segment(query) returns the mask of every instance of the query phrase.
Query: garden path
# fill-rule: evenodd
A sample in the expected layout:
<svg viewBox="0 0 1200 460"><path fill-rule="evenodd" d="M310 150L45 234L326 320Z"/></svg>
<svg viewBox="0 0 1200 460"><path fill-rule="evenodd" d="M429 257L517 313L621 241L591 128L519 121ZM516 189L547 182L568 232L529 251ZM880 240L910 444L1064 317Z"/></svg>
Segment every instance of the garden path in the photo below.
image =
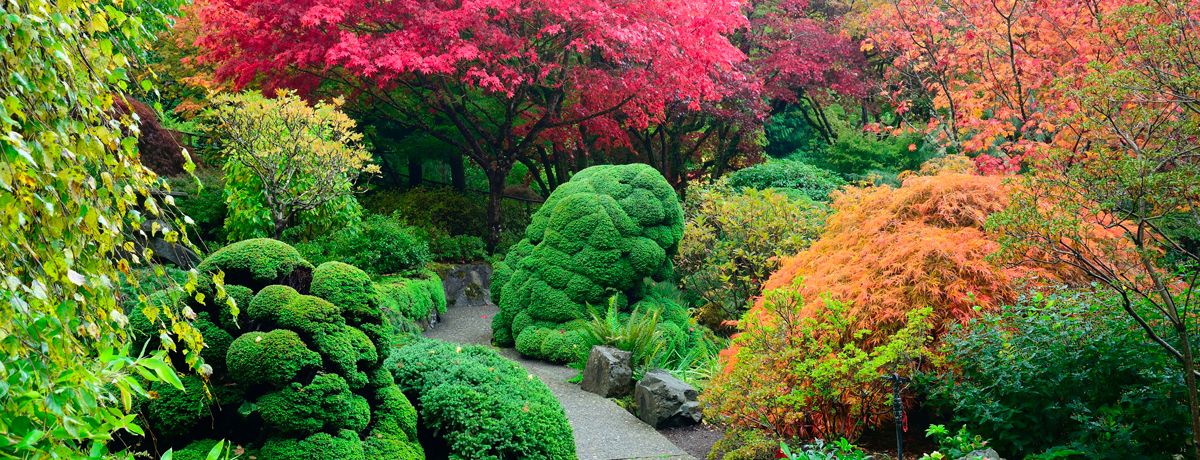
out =
<svg viewBox="0 0 1200 460"><path fill-rule="evenodd" d="M515 361L546 384L561 403L574 432L577 452L579 460L657 459L683 460L694 459L658 432L609 399L581 390L577 384L566 382L578 372L568 367L522 358L512 349L498 349L502 355ZM426 337L457 343L490 346L492 317L498 312L498 308L491 304L473 307L449 307L438 325L425 333Z"/></svg>

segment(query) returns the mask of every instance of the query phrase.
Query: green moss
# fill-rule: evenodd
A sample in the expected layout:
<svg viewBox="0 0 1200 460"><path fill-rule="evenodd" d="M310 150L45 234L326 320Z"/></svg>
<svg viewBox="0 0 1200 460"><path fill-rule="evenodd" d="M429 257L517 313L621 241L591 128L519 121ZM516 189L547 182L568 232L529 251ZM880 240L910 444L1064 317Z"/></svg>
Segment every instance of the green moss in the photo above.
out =
<svg viewBox="0 0 1200 460"><path fill-rule="evenodd" d="M340 307L343 314L352 325L381 322L380 315L378 293L368 274L353 266L340 262L327 262L320 265L314 270L311 288L312 295L322 298Z"/></svg>
<svg viewBox="0 0 1200 460"><path fill-rule="evenodd" d="M362 442L353 431L342 430L335 436L328 433L317 433L304 439L284 438L271 438L265 442L257 457L258 460L365 460Z"/></svg>
<svg viewBox="0 0 1200 460"><path fill-rule="evenodd" d="M201 262L197 268L203 273L224 272L226 284L242 285L254 290L273 284L303 284L299 287L302 291L307 289L308 274L314 269L294 248L282 242L266 238L258 238L236 242L218 250Z"/></svg>
<svg viewBox="0 0 1200 460"><path fill-rule="evenodd" d="M281 329L268 332L253 332L242 335L231 343L225 360L231 377L235 382L245 385L259 385L282 386L292 381L300 371L306 368L315 368L321 366L321 356L307 347L302 339L295 332Z"/></svg>
<svg viewBox="0 0 1200 460"><path fill-rule="evenodd" d="M368 375L362 370L372 366L378 362L378 355L375 346L363 331L348 325L342 325L338 329L316 335L313 340L316 351L321 355L324 360L326 370L337 373L345 378L351 389L360 389L366 386L368 382Z"/></svg>
<svg viewBox="0 0 1200 460"><path fill-rule="evenodd" d="M276 316L276 322L280 327L292 330L306 337L314 337L326 333L332 333L337 331L345 324L345 320L337 306L321 298L308 295L299 295L283 306Z"/></svg>
<svg viewBox="0 0 1200 460"><path fill-rule="evenodd" d="M407 398L399 388L395 385L379 389L375 396L376 402L374 414L374 423L372 433L396 436L415 441L417 437L417 414L415 409Z"/></svg>
<svg viewBox="0 0 1200 460"><path fill-rule="evenodd" d="M370 409L366 399L351 392L346 380L335 374L319 374L310 384L305 385L295 382L279 390L261 396L255 404L266 426L275 431L291 435L304 436L323 430L327 431L345 429L359 432L365 429L370 419Z"/></svg>
<svg viewBox="0 0 1200 460"><path fill-rule="evenodd" d="M157 397L150 399L146 405L146 416L158 435L169 439L188 436L202 421L210 418L211 408L211 401L206 392L203 381L197 376L189 375L182 378L183 390L178 389L168 384L156 384L150 389L157 393Z"/></svg>
<svg viewBox="0 0 1200 460"><path fill-rule="evenodd" d="M269 285L260 290L251 300L246 310L247 319L264 324L273 324L277 321L278 313L289 303L300 295L296 290L288 286L280 285Z"/></svg>
<svg viewBox="0 0 1200 460"><path fill-rule="evenodd" d="M644 278L664 279L672 275L671 261L683 233L683 215L675 191L657 171L646 165L621 165L586 168L556 190L534 216L526 231L526 240L516 244L496 270L493 289L503 313L493 320L494 340L499 344L507 344L512 336L519 348L524 331L537 321L559 324L586 317L586 305L601 305L616 293L636 301L643 295ZM530 339L526 338L526 351L532 351Z"/></svg>
<svg viewBox="0 0 1200 460"><path fill-rule="evenodd" d="M402 439L402 437L379 434L372 434L363 443L365 458L369 460L425 460L425 454L420 444Z"/></svg>

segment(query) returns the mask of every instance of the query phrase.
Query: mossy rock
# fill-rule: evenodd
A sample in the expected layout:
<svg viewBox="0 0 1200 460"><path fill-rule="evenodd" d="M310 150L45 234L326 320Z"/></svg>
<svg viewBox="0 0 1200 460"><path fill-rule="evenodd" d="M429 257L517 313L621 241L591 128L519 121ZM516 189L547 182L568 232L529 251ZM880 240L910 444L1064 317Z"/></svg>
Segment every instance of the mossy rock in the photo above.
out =
<svg viewBox="0 0 1200 460"><path fill-rule="evenodd" d="M277 240L266 238L258 238L236 242L218 250L202 261L197 268L202 273L224 272L224 280L226 284L241 285L256 291L268 285L281 284L290 286L302 293L308 293L312 277L313 266L301 256L297 250L289 245Z"/></svg>
<svg viewBox="0 0 1200 460"><path fill-rule="evenodd" d="M280 329L267 332L252 332L244 334L233 341L230 345L226 357L226 364L231 378L239 384L248 385L282 386L292 382L302 370L320 368L322 362L321 357L317 352L310 350L298 334L289 330Z"/></svg>
<svg viewBox="0 0 1200 460"><path fill-rule="evenodd" d="M256 460L365 460L362 442L354 432L347 430L341 430L336 436L328 433L317 433L302 439L288 438L271 438L264 442Z"/></svg>
<svg viewBox="0 0 1200 460"><path fill-rule="evenodd" d="M366 428L370 420L370 408L366 399L351 392L345 380L336 374L319 374L310 384L305 385L295 382L277 391L263 395L254 403L265 425L276 432L303 437L321 431L333 431L344 429L359 432Z"/></svg>

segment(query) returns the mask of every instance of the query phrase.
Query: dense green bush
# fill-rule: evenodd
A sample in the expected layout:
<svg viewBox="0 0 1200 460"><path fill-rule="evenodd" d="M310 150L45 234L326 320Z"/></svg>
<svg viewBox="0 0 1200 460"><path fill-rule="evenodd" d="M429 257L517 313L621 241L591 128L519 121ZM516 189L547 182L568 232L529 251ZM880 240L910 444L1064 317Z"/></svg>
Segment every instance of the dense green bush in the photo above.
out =
<svg viewBox="0 0 1200 460"><path fill-rule="evenodd" d="M394 374L398 385L411 400L415 401L422 426L435 432L448 443L451 458L479 458L576 459L573 433L562 408L543 382L533 377L515 363L499 356L494 350L479 346L459 346L431 340L421 340L394 351L387 364Z"/></svg>
<svg viewBox="0 0 1200 460"><path fill-rule="evenodd" d="M1080 458L1167 458L1183 452L1189 435L1184 386L1175 365L1156 344L1152 344L1114 300L1092 294L1067 292L1036 296L999 311L987 313L964 327L956 327L945 339L944 351L952 369L943 375L926 376L930 404L947 412L952 420L991 440L997 451L1016 457L1038 454L1048 450L1077 451Z"/></svg>
<svg viewBox="0 0 1200 460"><path fill-rule="evenodd" d="M417 443L415 410L397 386L383 359L395 341L388 319L382 315L382 300L369 275L355 267L341 262L326 262L314 268L291 247L275 240L262 239L236 243L217 252L201 263L202 273L226 272L226 281L235 280L246 285L228 284L223 290L205 284L196 290L212 297L204 303L199 296L179 298L164 290L154 296L174 310L192 309L206 346L200 355L211 371L207 383L193 377L185 379L185 391L154 387L157 396L139 404L151 431L157 434L152 448L182 447L193 454L212 447L211 439L227 439L240 445L260 460L346 458L356 459L424 459L422 447ZM143 325L151 319L130 312L130 322L136 336L157 328ZM304 289L273 283L295 281L297 270L306 274ZM238 305L246 310L235 322L232 313Z"/></svg>
<svg viewBox="0 0 1200 460"><path fill-rule="evenodd" d="M224 222L226 218L227 209L224 198L224 180L220 169L206 168L195 171L195 178L185 175L166 179L171 187L171 191L182 195L174 200L180 212L192 219L195 224L189 228L189 232L197 237L197 241L209 244L223 242L225 239Z"/></svg>
<svg viewBox="0 0 1200 460"><path fill-rule="evenodd" d="M712 329L730 331L725 322L738 320L749 307L748 302L761 294L762 285L779 266L779 260L803 250L819 237L828 213L827 208L804 197L793 199L771 190L746 189L738 191L720 182L714 185L690 188L684 208L687 221L676 262L682 288L689 302L698 307L696 318Z"/></svg>
<svg viewBox="0 0 1200 460"><path fill-rule="evenodd" d="M746 188L761 190L772 189L782 189L788 192L794 191L814 201L828 201L831 193L847 183L833 172L800 161L786 160L772 160L739 170L729 175L729 186L738 190Z"/></svg>
<svg viewBox="0 0 1200 460"><path fill-rule="evenodd" d="M644 278L664 280L673 276L672 259L683 232L683 214L674 190L660 174L649 165L594 166L581 171L555 191L534 216L526 232L526 238L515 245L497 267L493 279L492 295L501 308L492 323L494 343L512 347L524 330L536 322L542 327L557 328L562 324L587 317L587 305L605 305L613 295L619 295L623 306L644 296ZM532 353L533 345L527 338L525 350Z"/></svg>
<svg viewBox="0 0 1200 460"><path fill-rule="evenodd" d="M328 261L338 261L359 267L374 275L401 274L422 269L431 260L430 245L422 231L416 228L407 226L395 219L381 215L370 215L359 225L348 226L330 235L321 237L296 245L296 247L307 259L319 264Z"/></svg>
<svg viewBox="0 0 1200 460"><path fill-rule="evenodd" d="M283 242L266 238L259 238L240 241L221 248L203 260L197 268L202 273L224 272L225 284L238 285L257 290L272 284L291 284L296 280L306 289L313 267L297 250Z"/></svg>
<svg viewBox="0 0 1200 460"><path fill-rule="evenodd" d="M376 285L384 313L394 325L413 325L417 322L427 320L433 312L445 313L447 302L441 280L434 272L425 272L416 277L408 278L396 276L384 278L378 281Z"/></svg>
<svg viewBox="0 0 1200 460"><path fill-rule="evenodd" d="M479 260L485 256L483 240L488 234L486 214L486 195L468 192L458 192L451 188L435 188L419 187L408 191L384 190L362 197L361 201L367 209L377 214L393 216L409 224L425 230L434 261L449 262ZM521 238L521 230L527 226L538 205L507 199L502 201L501 209L502 243L498 250L504 250Z"/></svg>

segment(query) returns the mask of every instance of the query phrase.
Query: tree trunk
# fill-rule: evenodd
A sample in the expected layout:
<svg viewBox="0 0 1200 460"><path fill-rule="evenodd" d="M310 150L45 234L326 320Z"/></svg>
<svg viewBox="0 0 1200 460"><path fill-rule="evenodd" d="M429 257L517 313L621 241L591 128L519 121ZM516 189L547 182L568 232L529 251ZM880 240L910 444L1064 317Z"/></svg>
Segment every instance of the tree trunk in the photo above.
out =
<svg viewBox="0 0 1200 460"><path fill-rule="evenodd" d="M487 247L489 254L494 254L500 238L502 228L500 219L501 209L501 201L503 197L503 191L506 184L506 180L510 167L502 171L498 170L488 171L489 193L489 200L487 208L487 222L488 228L487 243Z"/></svg>
<svg viewBox="0 0 1200 460"><path fill-rule="evenodd" d="M288 217L280 212L273 211L271 212L273 223L273 227L274 239L281 240L282 238L282 232L288 227Z"/></svg>
<svg viewBox="0 0 1200 460"><path fill-rule="evenodd" d="M1188 402L1192 429L1193 453L1195 459L1200 460L1200 398L1198 394L1195 370L1196 369L1190 337L1185 324L1181 322L1176 325L1177 334L1181 341L1181 352L1183 356L1183 365L1188 394Z"/></svg>
<svg viewBox="0 0 1200 460"><path fill-rule="evenodd" d="M451 172L452 184L455 190L461 191L465 191L466 187L465 169L464 158L461 152L455 152L450 156L449 161Z"/></svg>
<svg viewBox="0 0 1200 460"><path fill-rule="evenodd" d="M423 180L423 167L421 159L414 156L410 156L407 161L408 171L408 188L415 188L420 186Z"/></svg>

